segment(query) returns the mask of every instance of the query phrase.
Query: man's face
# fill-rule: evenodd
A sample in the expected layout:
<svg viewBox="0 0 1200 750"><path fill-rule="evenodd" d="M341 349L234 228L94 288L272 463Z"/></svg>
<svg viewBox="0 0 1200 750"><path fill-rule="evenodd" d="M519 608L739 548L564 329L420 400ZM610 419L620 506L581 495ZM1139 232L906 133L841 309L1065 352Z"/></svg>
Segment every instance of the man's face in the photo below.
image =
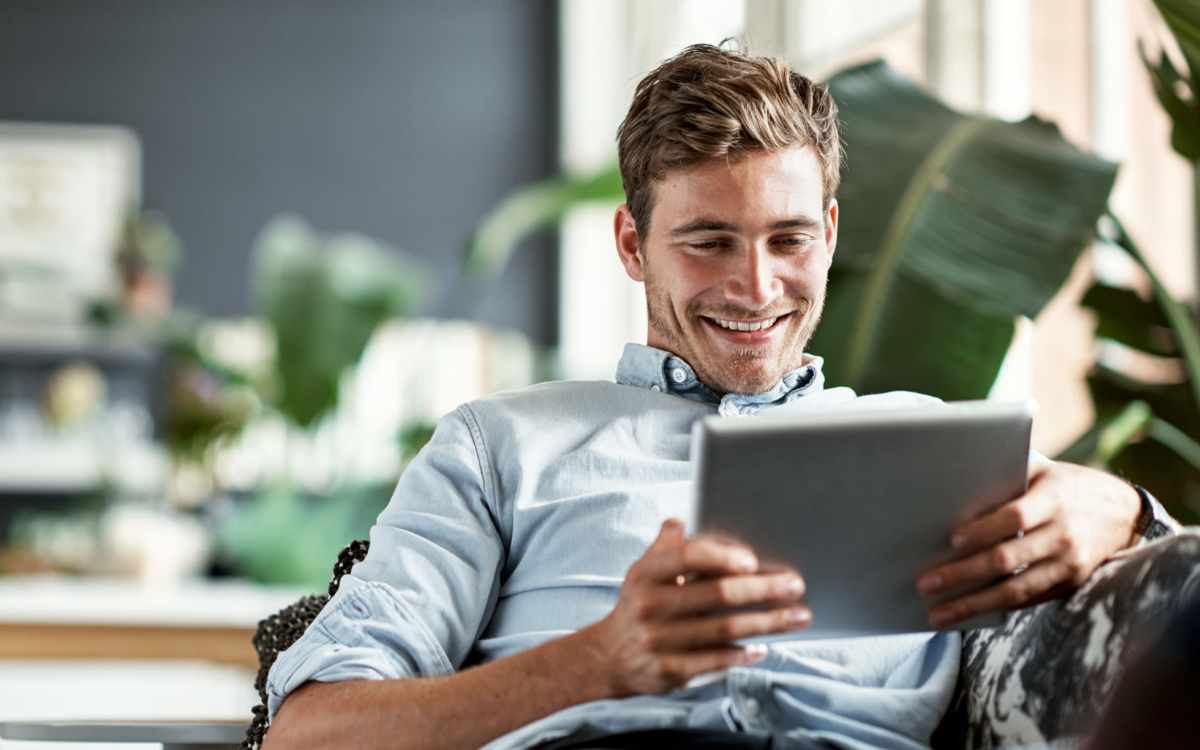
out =
<svg viewBox="0 0 1200 750"><path fill-rule="evenodd" d="M774 386L785 373L803 365L803 351L818 322L824 300L827 274L836 244L837 204L822 210L822 181L819 163L808 147L777 151L754 151L732 162L717 159L670 173L655 186L648 236L640 239L626 205L618 209L615 226L619 254L631 278L645 283L649 320L648 345L670 351L691 363L704 383L721 392L760 393Z"/></svg>

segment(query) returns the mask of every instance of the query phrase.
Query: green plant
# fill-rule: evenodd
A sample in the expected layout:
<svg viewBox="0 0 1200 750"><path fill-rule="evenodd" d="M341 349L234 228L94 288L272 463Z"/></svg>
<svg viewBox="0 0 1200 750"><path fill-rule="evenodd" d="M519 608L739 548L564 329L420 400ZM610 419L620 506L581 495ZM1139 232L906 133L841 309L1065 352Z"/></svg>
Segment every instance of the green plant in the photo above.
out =
<svg viewBox="0 0 1200 750"><path fill-rule="evenodd" d="M267 399L283 414L299 427L309 427L336 405L340 380L345 371L359 360L374 330L389 318L411 312L429 285L427 274L415 261L366 236L351 234L322 237L296 217L282 217L270 222L261 235L254 253L254 296L258 309L272 327L276 341L275 374Z"/></svg>
<svg viewBox="0 0 1200 750"><path fill-rule="evenodd" d="M1200 5L1193 0L1154 0L1155 5L1178 43L1185 61L1186 70L1178 70L1164 49L1159 51L1157 61L1151 60L1143 45L1139 45L1140 54L1149 74L1156 96L1173 122L1171 146L1184 158L1194 163L1200 161Z"/></svg>
<svg viewBox="0 0 1200 750"><path fill-rule="evenodd" d="M411 312L429 286L427 272L414 261L368 237L351 234L321 236L296 217L281 217L271 222L260 235L253 258L254 297L259 310L273 332L276 346L271 371L261 389L267 403L300 430L312 432L338 404L342 376L359 361L374 331L387 320ZM327 579L329 562L350 539L363 536L389 498L395 477L367 482L338 481L321 493L304 492L287 478L261 490L220 526L219 543L223 554L241 573L262 581L317 586ZM404 432L402 448L415 452L429 436L422 424Z"/></svg>
<svg viewBox="0 0 1200 750"><path fill-rule="evenodd" d="M265 583L310 586L315 592L328 582L330 565L342 548L353 539L364 537L378 515L386 506L394 486L394 480L344 483L321 495L304 494L290 483L280 483L262 488L253 498L221 523L218 530L218 543L223 555L233 563L239 573Z"/></svg>
<svg viewBox="0 0 1200 750"><path fill-rule="evenodd" d="M1159 368L1180 373L1174 381L1160 382L1141 377L1111 357L1100 356L1087 381L1097 413L1095 424L1059 457L1105 467L1136 480L1162 499L1172 514L1186 523L1200 523L1200 366L1200 336L1196 314L1171 294L1121 223L1110 216L1100 236L1106 246L1125 254L1142 279L1130 279L1130 283L1145 282L1152 292L1145 299L1131 286L1115 286L1100 277L1086 293L1081 303L1097 316L1096 339L1136 360L1158 363ZM1172 148L1195 167L1200 160L1200 4L1186 0L1155 0L1155 4L1178 42L1187 67L1180 71L1163 49L1153 61L1141 43L1139 49L1157 98L1172 121Z"/></svg>

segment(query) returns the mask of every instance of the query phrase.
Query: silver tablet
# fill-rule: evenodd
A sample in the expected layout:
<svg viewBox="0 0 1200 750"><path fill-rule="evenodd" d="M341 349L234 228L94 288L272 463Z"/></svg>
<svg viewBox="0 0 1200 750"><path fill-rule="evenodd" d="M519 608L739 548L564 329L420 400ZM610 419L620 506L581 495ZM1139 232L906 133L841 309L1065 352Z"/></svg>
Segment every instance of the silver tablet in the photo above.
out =
<svg viewBox="0 0 1200 750"><path fill-rule="evenodd" d="M765 562L778 561L796 567L804 577L813 618L809 628L777 637L790 639L847 637L929 631L928 601L915 590L918 573L952 557L949 544L950 531L960 523L1019 496L1026 491L1032 417L1030 404L978 401L871 410L853 409L781 416L711 417L697 422L693 434L693 458L696 463L696 502L692 530L723 532L751 545ZM1001 615L990 615L956 626L962 628L999 624Z"/></svg>

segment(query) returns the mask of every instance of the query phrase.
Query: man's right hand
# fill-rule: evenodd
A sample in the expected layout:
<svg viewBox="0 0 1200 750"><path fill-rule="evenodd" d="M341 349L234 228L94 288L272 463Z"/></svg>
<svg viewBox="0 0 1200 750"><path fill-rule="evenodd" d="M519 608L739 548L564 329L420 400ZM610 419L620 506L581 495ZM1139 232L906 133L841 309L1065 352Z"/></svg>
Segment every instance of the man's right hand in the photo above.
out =
<svg viewBox="0 0 1200 750"><path fill-rule="evenodd" d="M587 629L610 676L611 693L617 697L643 693L661 693L680 687L697 675L761 660L766 654L765 646L737 646L733 640L800 629L811 623L811 611L800 602L804 592L804 582L796 570L764 571L750 548L712 535L698 535L686 540L682 522L671 518L662 524L658 537L628 572L613 612ZM750 605L760 605L754 611L728 611Z"/></svg>

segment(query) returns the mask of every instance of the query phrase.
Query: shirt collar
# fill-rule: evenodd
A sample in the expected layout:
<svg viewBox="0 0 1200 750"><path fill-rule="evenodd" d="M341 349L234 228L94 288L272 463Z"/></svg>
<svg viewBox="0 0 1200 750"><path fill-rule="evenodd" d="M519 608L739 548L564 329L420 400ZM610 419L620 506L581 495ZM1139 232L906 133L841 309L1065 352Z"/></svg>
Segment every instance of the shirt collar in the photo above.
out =
<svg viewBox="0 0 1200 750"><path fill-rule="evenodd" d="M804 365L785 374L777 384L763 393L755 394L730 393L720 396L699 380L691 366L683 359L667 351L632 342L626 344L617 369L616 378L617 383L680 396L692 400L716 405L720 414L753 414L764 408L788 402L823 390L824 380L822 369L823 358L805 353Z"/></svg>

